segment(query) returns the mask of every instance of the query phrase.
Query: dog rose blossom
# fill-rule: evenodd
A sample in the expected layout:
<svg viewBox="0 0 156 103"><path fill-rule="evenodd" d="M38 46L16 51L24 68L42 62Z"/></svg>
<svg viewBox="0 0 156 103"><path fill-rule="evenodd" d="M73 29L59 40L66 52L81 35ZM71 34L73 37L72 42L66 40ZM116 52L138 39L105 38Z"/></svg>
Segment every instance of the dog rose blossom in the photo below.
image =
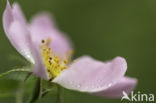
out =
<svg viewBox="0 0 156 103"><path fill-rule="evenodd" d="M129 93L134 89L137 83L137 79L124 76L127 69L127 64L125 59L121 57L117 57L110 61L105 62L96 60L89 56L84 56L80 57L73 61L71 60L72 55L73 47L68 37L58 30L55 25L54 21L52 21L50 15L47 13L41 13L36 15L32 18L30 23L27 23L25 18L18 4L14 3L11 7L8 1L7 5L3 15L3 25L6 35L12 44L20 54L24 56L32 65L32 72L37 76L58 84L65 88L83 92L87 92L96 95L106 97L122 97L122 91Z"/></svg>

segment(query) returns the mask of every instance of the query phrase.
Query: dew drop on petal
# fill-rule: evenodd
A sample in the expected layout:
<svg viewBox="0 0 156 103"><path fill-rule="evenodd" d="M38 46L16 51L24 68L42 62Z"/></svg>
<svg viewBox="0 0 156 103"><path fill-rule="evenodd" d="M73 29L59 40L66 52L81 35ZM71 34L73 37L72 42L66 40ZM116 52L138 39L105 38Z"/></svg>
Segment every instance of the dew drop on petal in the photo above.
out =
<svg viewBox="0 0 156 103"><path fill-rule="evenodd" d="M102 86L98 85L97 84L97 88L100 88Z"/></svg>
<svg viewBox="0 0 156 103"><path fill-rule="evenodd" d="M79 84L76 86L79 88L82 86Z"/></svg>
<svg viewBox="0 0 156 103"><path fill-rule="evenodd" d="M99 83L103 81L102 80L98 80Z"/></svg>
<svg viewBox="0 0 156 103"><path fill-rule="evenodd" d="M69 85L73 85L73 82L72 81L68 82L71 84Z"/></svg>
<svg viewBox="0 0 156 103"><path fill-rule="evenodd" d="M87 86L84 88L88 89L90 87Z"/></svg>
<svg viewBox="0 0 156 103"><path fill-rule="evenodd" d="M108 84L108 87L111 87L112 85L112 83Z"/></svg>

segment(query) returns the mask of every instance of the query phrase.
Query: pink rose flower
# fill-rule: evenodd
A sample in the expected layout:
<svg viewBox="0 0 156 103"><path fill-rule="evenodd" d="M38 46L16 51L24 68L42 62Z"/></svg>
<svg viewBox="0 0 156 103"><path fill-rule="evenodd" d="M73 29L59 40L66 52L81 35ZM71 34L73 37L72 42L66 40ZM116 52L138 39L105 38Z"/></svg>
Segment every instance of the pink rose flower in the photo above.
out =
<svg viewBox="0 0 156 103"><path fill-rule="evenodd" d="M58 84L65 88L88 93L94 94L100 96L117 98L122 96L122 91L129 93L134 89L137 83L137 79L124 76L127 69L127 64L125 59L121 57L117 57L110 61L105 62L96 60L88 56L84 56L80 57L72 62L71 59L73 47L68 37L58 30L55 25L54 21L51 21L50 15L46 13L42 13L38 14L32 18L30 23L27 23L23 14L18 4L16 3L13 4L11 8L9 2L7 2L7 5L3 15L3 25L6 35L12 44L20 54L24 56L27 60L31 62L32 66L32 72L37 76Z"/></svg>

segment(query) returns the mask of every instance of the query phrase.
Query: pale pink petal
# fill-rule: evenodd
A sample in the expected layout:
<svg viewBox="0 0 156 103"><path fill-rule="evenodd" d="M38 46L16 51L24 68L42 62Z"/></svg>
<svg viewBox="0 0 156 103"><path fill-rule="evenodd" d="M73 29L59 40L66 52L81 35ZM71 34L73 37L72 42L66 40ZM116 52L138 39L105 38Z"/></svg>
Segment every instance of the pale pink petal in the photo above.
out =
<svg viewBox="0 0 156 103"><path fill-rule="evenodd" d="M52 81L56 83L57 83L64 87L69 89L81 91L86 92L95 92L107 89L108 88L112 85L118 82L124 75L127 69L127 64L124 58L120 57L117 57L113 59L114 60L108 62L104 62L98 61L87 56L85 56L78 59L73 63L71 64L69 68L65 70L57 77Z"/></svg>
<svg viewBox="0 0 156 103"><path fill-rule="evenodd" d="M123 95L123 91L127 93L128 94L132 92L135 88L137 84L137 80L134 78L127 77L123 77L119 82L107 89L106 90L95 93L92 93L95 95L104 97L115 98L121 98Z"/></svg>
<svg viewBox="0 0 156 103"><path fill-rule="evenodd" d="M54 53L59 56L63 58L66 58L67 51L68 53L72 48L71 44L67 36L66 37L63 33L56 29L55 25L51 19L50 15L46 13L42 13L40 14L36 14L38 15L34 16L32 20L31 19L30 29L33 42L37 44L38 46L40 45L42 40L47 40L47 38L50 38L51 40L50 46L53 53Z"/></svg>
<svg viewBox="0 0 156 103"><path fill-rule="evenodd" d="M53 29L56 29L56 26L55 21L54 21L52 16L47 12L42 12L40 13L39 13L32 17L31 21L31 25L35 27L35 28L39 28L39 31L45 33L45 32L49 32ZM46 30L43 30L44 29Z"/></svg>
<svg viewBox="0 0 156 103"><path fill-rule="evenodd" d="M12 11L14 16L14 19L20 21L21 23L25 23L26 26L26 20L22 11L18 3L13 3L12 7Z"/></svg>
<svg viewBox="0 0 156 103"><path fill-rule="evenodd" d="M12 44L17 50L20 53L24 56L27 58L25 59L27 59L33 63L34 63L34 61L30 48L31 44L30 43L31 41L29 32L26 25L25 20L21 11L18 5L19 4L13 4L13 8L12 9L9 3L10 2L7 2L7 5L3 15L3 24L5 32L8 38Z"/></svg>
<svg viewBox="0 0 156 103"><path fill-rule="evenodd" d="M5 10L3 14L3 26L6 33L9 34L7 33L11 23L15 20L14 19L12 12L12 9L8 1L5 9Z"/></svg>
<svg viewBox="0 0 156 103"><path fill-rule="evenodd" d="M36 64L32 65L33 73L37 76L41 78L45 78L43 79L47 80L49 79L48 76L45 66L46 65L44 65L42 60L43 60L41 57L40 52L38 50L37 46L34 44L32 44L33 46L34 47L32 52L34 56L35 62L35 63Z"/></svg>
<svg viewBox="0 0 156 103"><path fill-rule="evenodd" d="M30 51L31 43L30 45L31 40L28 35L29 35L29 32L17 21L13 21L15 22L12 22L9 28L8 37L9 38L11 42L18 51L29 60L33 63L34 63L34 59L32 55L31 50Z"/></svg>

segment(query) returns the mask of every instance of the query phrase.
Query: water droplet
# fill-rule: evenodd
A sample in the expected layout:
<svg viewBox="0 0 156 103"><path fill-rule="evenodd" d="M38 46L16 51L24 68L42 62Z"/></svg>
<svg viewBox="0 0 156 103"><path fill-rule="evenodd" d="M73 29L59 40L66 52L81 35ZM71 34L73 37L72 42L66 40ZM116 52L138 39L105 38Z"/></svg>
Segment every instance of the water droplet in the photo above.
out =
<svg viewBox="0 0 156 103"><path fill-rule="evenodd" d="M102 86L98 85L97 84L97 88L100 88Z"/></svg>
<svg viewBox="0 0 156 103"><path fill-rule="evenodd" d="M70 80L70 84L73 85L73 82L71 81Z"/></svg>
<svg viewBox="0 0 156 103"><path fill-rule="evenodd" d="M111 83L107 85L109 86L108 87L112 86L112 83Z"/></svg>
<svg viewBox="0 0 156 103"><path fill-rule="evenodd" d="M79 84L76 86L79 88L82 86Z"/></svg>
<svg viewBox="0 0 156 103"><path fill-rule="evenodd" d="M87 89L90 87L86 86L86 90Z"/></svg>

